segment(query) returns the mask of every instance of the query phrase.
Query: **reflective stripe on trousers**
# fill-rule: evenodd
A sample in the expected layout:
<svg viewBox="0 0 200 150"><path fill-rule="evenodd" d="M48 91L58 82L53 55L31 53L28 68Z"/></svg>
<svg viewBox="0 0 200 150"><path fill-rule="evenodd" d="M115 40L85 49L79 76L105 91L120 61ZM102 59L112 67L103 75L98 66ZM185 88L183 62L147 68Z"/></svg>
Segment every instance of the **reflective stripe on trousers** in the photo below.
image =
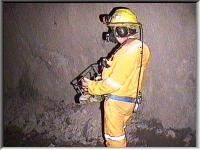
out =
<svg viewBox="0 0 200 150"><path fill-rule="evenodd" d="M120 141L125 139L125 135L112 137L112 136L105 134L104 135L106 140Z"/></svg>

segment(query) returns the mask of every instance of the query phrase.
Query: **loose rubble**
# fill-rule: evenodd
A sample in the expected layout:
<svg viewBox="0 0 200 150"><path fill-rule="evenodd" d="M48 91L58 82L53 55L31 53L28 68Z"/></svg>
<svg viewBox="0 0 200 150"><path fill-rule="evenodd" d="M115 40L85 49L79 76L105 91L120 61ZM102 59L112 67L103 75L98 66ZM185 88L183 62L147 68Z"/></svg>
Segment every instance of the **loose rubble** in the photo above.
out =
<svg viewBox="0 0 200 150"><path fill-rule="evenodd" d="M183 140L185 143L184 147L185 146L189 146L192 140L192 134L190 134L186 135L186 136Z"/></svg>
<svg viewBox="0 0 200 150"><path fill-rule="evenodd" d="M28 146L44 146L48 147L71 146L75 147L79 146L88 147L100 146L100 147L104 146L104 141L102 131L103 118L103 114L102 109L103 103L95 102L84 104L79 104L73 103L69 104L65 104L64 100L59 101L59 102L51 100L47 98L40 99L40 101L35 101L35 103L32 101L25 103L20 99L15 99L15 105L10 101L5 105L4 110L4 121L5 133L4 131L6 137L4 142L6 146ZM126 128L126 134L128 141L128 146L144 147L159 146L195 146L196 144L195 132L190 130L184 130L164 129L161 124L154 120L148 120L150 121L140 119L132 118ZM14 143L9 143L13 137L16 142L16 139L20 141L18 144ZM21 132L16 132L14 128L19 128ZM33 109L27 109L30 108L31 105Z"/></svg>
<svg viewBox="0 0 200 150"><path fill-rule="evenodd" d="M166 135L167 137L171 136L173 138L177 137L176 136L175 132L172 130L168 130Z"/></svg>

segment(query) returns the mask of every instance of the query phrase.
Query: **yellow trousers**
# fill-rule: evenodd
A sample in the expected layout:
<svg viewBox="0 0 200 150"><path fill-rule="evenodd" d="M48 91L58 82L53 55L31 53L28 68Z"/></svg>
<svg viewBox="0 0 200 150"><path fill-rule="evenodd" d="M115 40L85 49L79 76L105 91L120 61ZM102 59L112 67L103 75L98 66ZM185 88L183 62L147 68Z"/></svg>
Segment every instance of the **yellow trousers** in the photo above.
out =
<svg viewBox="0 0 200 150"><path fill-rule="evenodd" d="M134 103L130 103L118 101L110 99L109 99L104 102L104 136L106 140L106 146L109 147L126 147L127 145L127 143L125 133L125 128L128 120L131 119L131 118L135 104Z"/></svg>

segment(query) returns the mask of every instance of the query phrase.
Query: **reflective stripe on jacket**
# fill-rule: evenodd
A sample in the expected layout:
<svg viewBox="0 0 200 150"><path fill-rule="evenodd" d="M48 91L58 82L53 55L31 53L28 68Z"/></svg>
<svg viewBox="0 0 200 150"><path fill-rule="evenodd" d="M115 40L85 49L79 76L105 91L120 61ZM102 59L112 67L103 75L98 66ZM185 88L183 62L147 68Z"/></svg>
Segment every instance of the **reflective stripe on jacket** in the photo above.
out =
<svg viewBox="0 0 200 150"><path fill-rule="evenodd" d="M90 94L95 95L111 94L119 96L124 96L131 97L135 98L137 93L138 80L140 67L141 55L140 53L142 49L142 42L138 40L134 40L128 43L127 43L120 48L114 56L114 57L109 68L105 68L103 71L103 80L99 81L93 81L89 83L88 90ZM139 90L141 90L141 86L142 82L143 74L149 61L150 55L151 55L149 49L146 44L143 43L143 56L141 72L140 79Z"/></svg>

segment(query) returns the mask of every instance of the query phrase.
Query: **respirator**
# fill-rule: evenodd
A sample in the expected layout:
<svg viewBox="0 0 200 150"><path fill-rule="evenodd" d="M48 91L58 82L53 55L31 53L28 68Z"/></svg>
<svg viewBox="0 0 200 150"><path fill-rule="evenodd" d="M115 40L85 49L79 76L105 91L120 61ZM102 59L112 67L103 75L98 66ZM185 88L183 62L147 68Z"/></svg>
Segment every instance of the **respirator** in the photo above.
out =
<svg viewBox="0 0 200 150"><path fill-rule="evenodd" d="M107 42L110 42L117 43L117 40L113 31L111 29L110 31L110 27L107 32L103 32L102 35L102 39Z"/></svg>

